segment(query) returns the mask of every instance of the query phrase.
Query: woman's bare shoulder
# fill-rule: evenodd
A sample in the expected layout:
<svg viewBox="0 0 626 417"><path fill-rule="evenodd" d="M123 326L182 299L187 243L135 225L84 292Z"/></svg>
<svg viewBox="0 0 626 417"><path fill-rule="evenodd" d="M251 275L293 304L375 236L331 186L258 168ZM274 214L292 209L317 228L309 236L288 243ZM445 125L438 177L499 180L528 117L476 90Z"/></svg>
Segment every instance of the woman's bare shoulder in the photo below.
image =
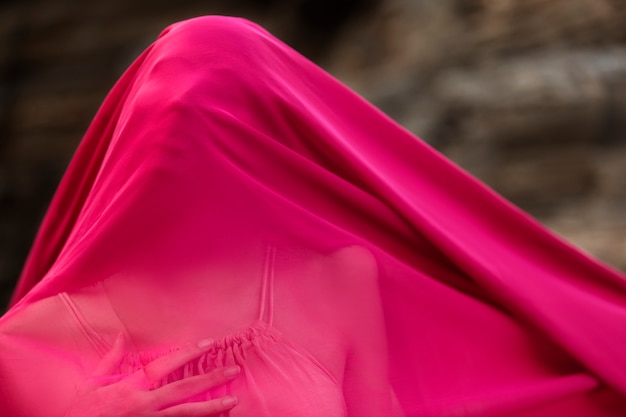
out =
<svg viewBox="0 0 626 417"><path fill-rule="evenodd" d="M352 330L359 332L362 325L367 323L380 314L380 297L377 262L372 252L364 246L354 245L338 249L325 258L325 269L329 287L332 293L337 316L342 318L337 320L348 333Z"/></svg>
<svg viewBox="0 0 626 417"><path fill-rule="evenodd" d="M3 319L0 326L4 332L18 333L35 327L43 331L47 329L54 331L54 325L58 324L60 318L64 318L67 312L67 310L60 296L55 296L47 297L28 304L16 307L12 312L11 309Z"/></svg>
<svg viewBox="0 0 626 417"><path fill-rule="evenodd" d="M377 284L378 271L376 259L373 254L368 248L358 245L351 245L339 249L330 254L326 261L326 267L332 271L331 275L342 278L337 281L348 289L356 285L364 290Z"/></svg>
<svg viewBox="0 0 626 417"><path fill-rule="evenodd" d="M22 335L33 341L40 340L61 345L69 344L74 347L75 339L67 336L71 334L82 334L77 314L75 300L81 298L82 293L70 294L63 292L58 294L37 300L31 303L18 307L13 311L9 311L0 323L0 332L7 334Z"/></svg>

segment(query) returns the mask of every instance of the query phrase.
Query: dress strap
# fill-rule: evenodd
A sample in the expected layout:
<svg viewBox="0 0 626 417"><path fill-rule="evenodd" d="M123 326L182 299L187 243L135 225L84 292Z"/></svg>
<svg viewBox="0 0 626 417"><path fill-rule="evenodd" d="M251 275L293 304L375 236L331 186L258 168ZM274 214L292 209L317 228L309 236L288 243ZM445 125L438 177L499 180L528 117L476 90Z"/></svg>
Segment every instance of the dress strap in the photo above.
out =
<svg viewBox="0 0 626 417"><path fill-rule="evenodd" d="M109 300L104 291L102 281L98 281L95 285L87 286L82 288L71 295L66 292L61 292L56 295L62 302L73 319L87 339L98 353L102 355L106 354L111 348L111 341L119 331L120 328L124 328L122 323L117 321L117 316L110 304Z"/></svg>
<svg viewBox="0 0 626 417"><path fill-rule="evenodd" d="M259 320L264 321L271 326L273 319L273 287L276 251L276 248L272 243L266 247L266 256L264 266L259 315Z"/></svg>

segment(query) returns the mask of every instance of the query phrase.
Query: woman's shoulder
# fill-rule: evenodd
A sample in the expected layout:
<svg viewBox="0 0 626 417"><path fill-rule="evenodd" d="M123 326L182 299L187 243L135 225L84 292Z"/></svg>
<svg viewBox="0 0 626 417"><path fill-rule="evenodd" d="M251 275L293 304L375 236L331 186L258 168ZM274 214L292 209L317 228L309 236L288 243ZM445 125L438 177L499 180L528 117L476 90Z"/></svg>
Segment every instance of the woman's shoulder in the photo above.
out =
<svg viewBox="0 0 626 417"><path fill-rule="evenodd" d="M61 416L74 395L76 385L83 377L83 371L88 359L98 357L67 308L61 296L55 295L10 310L0 321L0 379L3 384L0 394L0 403L9 409L12 416L33 416L38 415Z"/></svg>
<svg viewBox="0 0 626 417"><path fill-rule="evenodd" d="M358 245L353 245L349 246L345 246L332 252L328 258L329 266L338 269L351 275L355 275L362 276L366 278L375 278L377 274L377 264L373 253L366 247Z"/></svg>
<svg viewBox="0 0 626 417"><path fill-rule="evenodd" d="M30 335L43 338L54 338L58 336L60 327L64 327L70 317L66 306L61 295L47 297L24 305L18 305L7 312L0 322L0 333L16 335Z"/></svg>
<svg viewBox="0 0 626 417"><path fill-rule="evenodd" d="M283 276L282 283L289 290L282 293L290 300L297 300L300 310L309 311L313 314L319 314L338 325L352 321L357 308L366 307L367 302L378 297L378 271L376 259L371 250L363 246L358 245L342 246L328 252L310 251L294 251L293 257L287 254L282 265L285 269L278 274Z"/></svg>
<svg viewBox="0 0 626 417"><path fill-rule="evenodd" d="M8 311L6 315L0 319L0 336L23 340L25 343L42 344L60 350L74 350L78 348L88 348L93 349L92 340L86 336L86 330L91 330L91 324L86 321L81 307L90 303L94 303L96 308L101 306L94 288L69 293L63 292L23 305L19 305L12 310Z"/></svg>
<svg viewBox="0 0 626 417"><path fill-rule="evenodd" d="M376 260L373 254L368 248L358 245L352 245L343 247L334 251L323 260L326 275L331 281L338 295L343 298L348 294L354 296L363 295L368 292L377 291L378 281L378 269Z"/></svg>

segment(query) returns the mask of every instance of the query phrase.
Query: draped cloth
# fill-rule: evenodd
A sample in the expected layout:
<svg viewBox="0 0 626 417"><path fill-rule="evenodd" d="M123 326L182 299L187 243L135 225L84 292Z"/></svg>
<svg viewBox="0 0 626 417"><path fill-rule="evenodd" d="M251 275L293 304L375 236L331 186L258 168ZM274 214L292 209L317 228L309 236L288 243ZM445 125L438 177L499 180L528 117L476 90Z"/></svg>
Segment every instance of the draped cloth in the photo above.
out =
<svg viewBox="0 0 626 417"><path fill-rule="evenodd" d="M129 357L240 329L254 318L268 247L274 248L273 325L339 381L348 416L626 416L626 277L562 240L420 140L328 74L254 23L240 18L209 16L172 24L137 58L109 93L79 147L48 210L15 291L9 311L0 320L0 409L13 416L63 416L80 381L88 376L120 330L131 340ZM244 415L235 408L230 416L283 416L274 409ZM317 415L314 403L304 403L300 415ZM274 396L270 385L258 389Z"/></svg>

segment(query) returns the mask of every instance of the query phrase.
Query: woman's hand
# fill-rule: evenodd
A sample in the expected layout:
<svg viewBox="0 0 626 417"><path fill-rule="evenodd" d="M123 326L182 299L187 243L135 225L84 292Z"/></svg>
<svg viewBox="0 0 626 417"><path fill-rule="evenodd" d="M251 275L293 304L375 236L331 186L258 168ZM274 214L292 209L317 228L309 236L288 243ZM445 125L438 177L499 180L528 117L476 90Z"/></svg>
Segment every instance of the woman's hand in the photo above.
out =
<svg viewBox="0 0 626 417"><path fill-rule="evenodd" d="M163 386L153 390L149 389L154 384L186 363L202 354L205 350L200 342L197 346L190 345L155 360L131 375L113 375L121 360L124 352L123 337L119 336L116 340L112 348L104 357L92 375L79 389L72 405L65 417L204 417L217 416L235 406L237 402L236 397L224 397L198 402L182 402L192 396L206 392L212 388L223 384L235 378L239 373L239 367L234 367L217 369L204 375L190 377Z"/></svg>

